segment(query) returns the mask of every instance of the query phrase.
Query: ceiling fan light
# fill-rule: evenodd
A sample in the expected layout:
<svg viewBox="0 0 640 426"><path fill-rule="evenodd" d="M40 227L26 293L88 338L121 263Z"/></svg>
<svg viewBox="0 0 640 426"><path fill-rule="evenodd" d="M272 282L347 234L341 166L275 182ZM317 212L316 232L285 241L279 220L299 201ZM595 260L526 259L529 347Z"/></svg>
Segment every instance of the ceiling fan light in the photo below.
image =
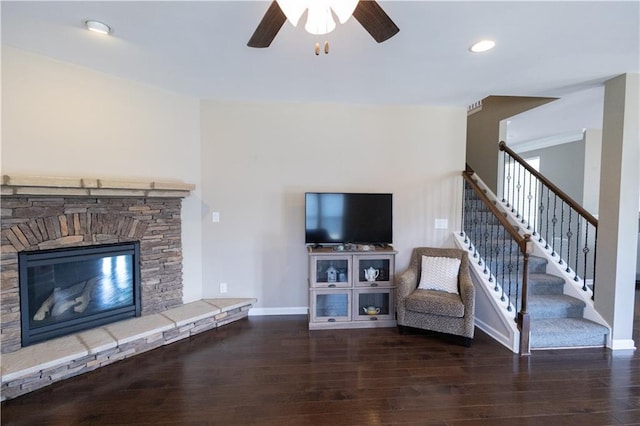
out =
<svg viewBox="0 0 640 426"><path fill-rule="evenodd" d="M306 31L312 34L317 35L327 34L335 29L336 25L331 13L329 6L325 5L313 5L309 7L305 28Z"/></svg>
<svg viewBox="0 0 640 426"><path fill-rule="evenodd" d="M469 50L474 53L480 53L485 52L495 47L495 42L491 40L482 40L472 45Z"/></svg>
<svg viewBox="0 0 640 426"><path fill-rule="evenodd" d="M288 21L295 27L296 27L298 23L304 12L308 7L307 3L305 1L297 0L276 0L282 11L285 15Z"/></svg>
<svg viewBox="0 0 640 426"><path fill-rule="evenodd" d="M334 1L329 1L331 9L335 12L341 24L344 24L352 15L359 1L360 0L332 0Z"/></svg>
<svg viewBox="0 0 640 426"><path fill-rule="evenodd" d="M305 11L308 9L307 18L305 28L310 34L325 34L334 30L336 26L331 10L335 13L340 23L345 23L352 15L359 1L360 0L276 0L287 19L292 25L297 26Z"/></svg>

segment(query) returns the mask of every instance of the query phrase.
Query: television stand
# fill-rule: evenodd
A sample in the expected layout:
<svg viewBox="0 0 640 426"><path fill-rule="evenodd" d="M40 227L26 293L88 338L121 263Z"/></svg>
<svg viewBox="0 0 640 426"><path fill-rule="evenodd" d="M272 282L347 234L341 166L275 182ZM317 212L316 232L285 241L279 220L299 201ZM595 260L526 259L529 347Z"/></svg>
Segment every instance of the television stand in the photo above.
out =
<svg viewBox="0 0 640 426"><path fill-rule="evenodd" d="M371 251L337 250L333 247L312 248L308 246L309 272L309 329L395 327L394 290L395 251L390 247L376 249Z"/></svg>

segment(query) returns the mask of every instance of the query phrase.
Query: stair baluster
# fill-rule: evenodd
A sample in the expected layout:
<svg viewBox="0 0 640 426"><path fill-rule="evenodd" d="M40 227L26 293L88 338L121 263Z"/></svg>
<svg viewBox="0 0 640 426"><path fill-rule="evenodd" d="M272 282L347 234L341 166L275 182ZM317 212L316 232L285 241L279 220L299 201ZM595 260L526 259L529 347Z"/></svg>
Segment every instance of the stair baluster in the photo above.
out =
<svg viewBox="0 0 640 426"><path fill-rule="evenodd" d="M527 265L527 254L529 235L521 236L515 228L489 199L472 178L473 171L468 170L463 173L464 181L464 195L463 210L468 217L463 218L465 243L469 240L468 249L479 266L484 266L483 275L495 276L495 291L502 291L501 300L507 304L507 310L513 313L513 318L516 322L520 331L521 341L521 355L530 355L530 331L529 318L526 305L527 281L528 270ZM498 253L496 244L493 238L493 227L497 223L496 236L500 235L502 248ZM497 257L501 255L501 262L493 260L494 249ZM466 206L474 206L468 210Z"/></svg>
<svg viewBox="0 0 640 426"><path fill-rule="evenodd" d="M587 292L590 288L595 294L595 267L598 220L580 205L526 162L503 142L499 142L499 148L503 153L503 175L505 179L501 197L505 206L510 208L513 214L525 221L528 231L533 225L533 235L538 234L540 243L544 242L545 249L550 251L553 257L558 256L558 264L563 266L566 273L571 274L574 281L583 281L582 289ZM519 189L522 181L534 186L534 194L541 194L538 221L533 220L525 208L519 211L525 200L519 200L521 195ZM535 222L539 223L538 230L535 229ZM525 174L524 178L520 176L520 170ZM515 175L516 167L518 176L516 182ZM531 190L526 197L531 198ZM544 212L545 220L541 219ZM581 277L577 271L582 271ZM546 192L546 206L544 201Z"/></svg>

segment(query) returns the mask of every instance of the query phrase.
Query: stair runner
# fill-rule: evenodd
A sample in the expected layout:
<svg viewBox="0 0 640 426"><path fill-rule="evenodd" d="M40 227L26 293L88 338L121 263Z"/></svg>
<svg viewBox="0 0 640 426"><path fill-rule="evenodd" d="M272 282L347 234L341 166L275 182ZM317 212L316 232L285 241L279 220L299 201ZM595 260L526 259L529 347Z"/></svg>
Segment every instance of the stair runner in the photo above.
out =
<svg viewBox="0 0 640 426"><path fill-rule="evenodd" d="M530 315L531 325L530 343L532 349L596 346L604 346L609 332L607 328L583 317L586 304L582 300L563 294L564 280L560 277L546 273L547 260L540 257L530 256L529 260L528 299L528 311Z"/></svg>
<svg viewBox="0 0 640 426"><path fill-rule="evenodd" d="M531 327L530 342L532 349L566 348L604 346L609 332L606 327L584 318L585 302L571 296L564 294L564 279L546 272L548 260L542 257L529 256L528 309ZM521 288L515 289L515 283L501 283L505 288L505 292L512 295L512 303L520 308L515 299L517 295L521 295ZM501 227L494 218L489 216L487 224L478 225L483 231L480 235L484 235L484 230L493 228L491 235L498 235L496 228ZM511 253L515 254L517 248L508 236L506 242L501 239L495 239L491 250L496 252L496 245L500 246L500 250L505 250L505 245L513 244ZM500 271L502 267L499 257L492 269ZM512 264L518 261L514 258L504 260ZM480 249L480 255L485 259L484 250ZM507 292L507 287L512 285L511 292Z"/></svg>
<svg viewBox="0 0 640 426"><path fill-rule="evenodd" d="M582 347L605 346L609 328L584 318L584 309L586 305L582 300L564 294L564 280L560 277L546 273L548 259L537 256L529 256L529 273L527 307L529 314L531 327L530 344L532 349L575 348ZM498 231L502 226L496 217L492 215L486 207L481 206L480 210L486 214L484 224L475 224L491 235L499 235ZM522 293L521 289L512 288L511 294L513 298ZM496 262L492 269L499 270L502 266ZM482 251L480 247L479 254L483 259L487 259ZM499 203L495 203L500 210L505 208ZM512 240L505 235L508 241L512 245ZM468 194L473 194L473 190L468 189ZM513 285L509 283L501 283L505 286ZM514 306L516 301L512 299Z"/></svg>

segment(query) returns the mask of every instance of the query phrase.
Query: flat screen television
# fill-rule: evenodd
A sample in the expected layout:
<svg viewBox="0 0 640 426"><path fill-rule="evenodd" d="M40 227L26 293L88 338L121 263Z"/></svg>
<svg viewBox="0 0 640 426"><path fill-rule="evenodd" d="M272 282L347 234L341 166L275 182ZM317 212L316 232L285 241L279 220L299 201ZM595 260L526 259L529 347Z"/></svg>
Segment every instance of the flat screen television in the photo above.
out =
<svg viewBox="0 0 640 426"><path fill-rule="evenodd" d="M305 243L317 245L356 244L373 244L386 245L393 243L392 220L392 193L329 193L307 192L305 196Z"/></svg>

